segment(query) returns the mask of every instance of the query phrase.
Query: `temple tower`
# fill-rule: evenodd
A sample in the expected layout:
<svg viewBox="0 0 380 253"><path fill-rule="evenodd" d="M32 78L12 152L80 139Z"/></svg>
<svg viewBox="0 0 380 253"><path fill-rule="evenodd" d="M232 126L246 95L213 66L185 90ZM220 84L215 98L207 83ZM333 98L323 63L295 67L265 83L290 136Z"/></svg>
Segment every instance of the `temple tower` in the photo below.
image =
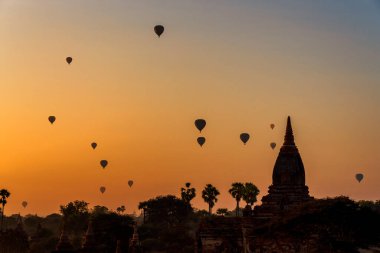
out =
<svg viewBox="0 0 380 253"><path fill-rule="evenodd" d="M74 251L73 247L69 240L68 235L65 228L66 227L65 223L64 223L62 231L59 242L58 243L56 247L56 250L51 253L73 253Z"/></svg>
<svg viewBox="0 0 380 253"><path fill-rule="evenodd" d="M283 145L281 148L274 166L272 177L272 185L269 187L268 194L262 198L262 205L256 207L254 212L256 217L272 217L277 215L283 211L288 210L295 206L299 205L301 203L312 199L309 195L308 187L305 184L305 169L300 154L296 145L295 144L292 126L290 116L287 120L286 132Z"/></svg>
<svg viewBox="0 0 380 253"><path fill-rule="evenodd" d="M82 247L83 248L79 251L82 253L94 253L98 252L98 248L97 250L95 235L93 229L93 223L91 219L90 218L88 225L88 227L86 233L84 237L84 241Z"/></svg>
<svg viewBox="0 0 380 253"><path fill-rule="evenodd" d="M130 239L128 252L133 253L137 253L141 252L139 237L137 225L137 223L135 223L134 226L134 230L132 238Z"/></svg>

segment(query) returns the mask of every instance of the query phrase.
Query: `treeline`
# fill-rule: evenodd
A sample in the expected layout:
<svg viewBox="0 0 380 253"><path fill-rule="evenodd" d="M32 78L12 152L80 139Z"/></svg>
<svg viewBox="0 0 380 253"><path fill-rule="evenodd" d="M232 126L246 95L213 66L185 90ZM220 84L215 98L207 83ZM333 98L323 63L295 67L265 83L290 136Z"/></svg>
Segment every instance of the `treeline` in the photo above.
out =
<svg viewBox="0 0 380 253"><path fill-rule="evenodd" d="M134 217L123 214L123 208L119 208L115 211L110 210L106 207L102 206L96 206L90 210L87 202L76 200L60 207L60 214L52 214L45 217L40 217L36 215L28 215L24 217L17 215L13 215L4 219L7 228L0 234L0 253L51 253L55 248L59 240L63 227L69 236L70 242L76 250L81 248L90 219L91 220L97 247L107 252L115 252L118 239L123 242L123 249L128 248L127 244L133 233ZM24 242L26 237L27 243L22 243L22 248L20 248L20 242ZM26 233L24 237L20 229ZM12 251L7 250L12 249Z"/></svg>
<svg viewBox="0 0 380 253"><path fill-rule="evenodd" d="M333 198L318 199L305 204L281 217L275 219L270 223L263 227L258 229L257 233L264 237L280 241L289 240L301 242L311 238L315 239L316 252L331 252L358 253L360 249L367 249L373 246L380 247L380 200L376 201L360 201L356 202L344 196L340 196Z"/></svg>
<svg viewBox="0 0 380 253"><path fill-rule="evenodd" d="M215 215L222 216L236 216L241 214L239 205L242 200L250 207L255 203L258 192L257 188L251 183L233 183L229 192L236 201L236 209L230 211L225 208L218 209L216 214L212 214L212 208L217 201L219 191L213 185L206 185L202 192L202 197L209 206L209 210L198 210L192 207L191 202L197 194L196 190L188 182L180 191L180 198L173 195L160 196L141 202L138 207L143 211L141 216L135 217L124 214L126 208L122 206L113 211L103 206L96 206L92 208L84 201L74 201L60 207L60 214L52 214L45 217L30 215L23 217L21 222L19 215L4 217L4 229L0 236L0 253L25 253L20 247L28 247L31 253L50 253L56 246L64 224L65 229L74 248L79 249L83 242L83 237L91 219L97 244L107 252L115 252L116 242L121 239L125 250L133 232L133 225L138 222L139 243L144 252L194 252L195 239L200 222L205 216L212 220ZM311 201L302 206L262 227L257 227L259 234L271 238L281 238L285 236L299 239L317 236L318 244L333 252L357 252L358 247L365 248L380 242L380 201L360 201L356 202L346 197L338 197ZM20 232L20 223L25 233ZM24 244L26 238L28 245ZM13 247L14 251L8 251Z"/></svg>

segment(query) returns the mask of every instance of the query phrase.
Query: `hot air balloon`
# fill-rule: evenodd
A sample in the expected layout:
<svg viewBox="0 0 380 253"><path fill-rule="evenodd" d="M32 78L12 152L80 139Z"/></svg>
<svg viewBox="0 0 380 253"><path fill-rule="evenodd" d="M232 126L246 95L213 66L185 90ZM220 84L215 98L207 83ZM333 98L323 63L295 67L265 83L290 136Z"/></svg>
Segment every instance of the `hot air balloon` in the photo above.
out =
<svg viewBox="0 0 380 253"><path fill-rule="evenodd" d="M248 141L250 139L250 135L247 133L242 133L241 135L240 133L240 138L241 140L244 144L245 145Z"/></svg>
<svg viewBox="0 0 380 253"><path fill-rule="evenodd" d="M70 65L73 59L71 58L73 57L67 57L66 60L66 62Z"/></svg>
<svg viewBox="0 0 380 253"><path fill-rule="evenodd" d="M133 183L134 183L133 180L129 180L128 183L129 187L132 187Z"/></svg>
<svg viewBox="0 0 380 253"><path fill-rule="evenodd" d="M53 124L55 122L56 118L55 116L49 116L48 119L51 124Z"/></svg>
<svg viewBox="0 0 380 253"><path fill-rule="evenodd" d="M24 201L23 200L22 205L25 209L26 208L28 204L28 202Z"/></svg>
<svg viewBox="0 0 380 253"><path fill-rule="evenodd" d="M106 160L101 160L100 162L100 166L101 165L104 170L105 168L108 164L108 161Z"/></svg>
<svg viewBox="0 0 380 253"><path fill-rule="evenodd" d="M355 176L357 181L360 183L363 179L364 177L365 176L361 173L357 173L359 174L355 174L357 175Z"/></svg>
<svg viewBox="0 0 380 253"><path fill-rule="evenodd" d="M203 119L198 119L196 120L195 121L195 125L197 129L201 132L204 128L206 125L206 121Z"/></svg>
<svg viewBox="0 0 380 253"><path fill-rule="evenodd" d="M271 144L270 142L270 147L273 149L275 149L276 145L276 143L272 142Z"/></svg>
<svg viewBox="0 0 380 253"><path fill-rule="evenodd" d="M94 149L96 149L97 145L97 143L93 142L92 144L91 142L91 147Z"/></svg>
<svg viewBox="0 0 380 253"><path fill-rule="evenodd" d="M273 123L271 124L270 125L271 129L273 130L275 126Z"/></svg>
<svg viewBox="0 0 380 253"><path fill-rule="evenodd" d="M154 28L154 30L158 37L160 37L163 33L165 29L164 26L160 25L156 25Z"/></svg>
<svg viewBox="0 0 380 253"><path fill-rule="evenodd" d="M197 140L198 144L202 147L204 144L206 140L205 137L198 137Z"/></svg>
<svg viewBox="0 0 380 253"><path fill-rule="evenodd" d="M99 189L102 194L104 194L105 190L106 192L106 187L102 186L101 185L100 189Z"/></svg>

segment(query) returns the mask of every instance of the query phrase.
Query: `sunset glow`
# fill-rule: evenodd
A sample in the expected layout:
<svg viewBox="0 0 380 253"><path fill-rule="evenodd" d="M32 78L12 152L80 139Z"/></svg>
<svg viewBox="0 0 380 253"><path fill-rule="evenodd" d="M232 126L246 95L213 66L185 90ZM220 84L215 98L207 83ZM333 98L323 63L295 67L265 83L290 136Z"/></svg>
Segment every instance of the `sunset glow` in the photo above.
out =
<svg viewBox="0 0 380 253"><path fill-rule="evenodd" d="M373 1L310 1L286 0L282 1L172 0L108 0L0 0L0 185L13 193L5 212L44 215L58 211L59 205L78 199L89 202L90 206L105 205L113 209L124 204L128 213L138 212L137 203L161 194L179 194L179 188L189 181L197 190L197 196L192 203L198 209L207 208L199 193L208 182L214 185L222 192L216 207L234 208L235 202L227 192L232 182L253 182L260 188L260 200L271 183L274 163L283 141L287 115L292 117L295 140L305 165L306 182L313 197L346 195L354 199L379 200L380 113L380 5ZM207 125L200 135L194 124L197 118L207 119ZM155 24L165 24L165 32L159 39L153 32ZM238 137L243 132L250 133L250 140L244 146ZM202 148L195 141L202 135L208 139ZM355 179L355 173L364 173L364 179L360 184ZM110 164L103 170L99 162L106 158ZM53 125L48 122L49 115L57 116ZM107 186L107 192L100 194L99 186ZM25 209L20 205L25 199L30 204ZM90 147L93 141L99 143L95 151ZM69 66L65 60L69 55L73 61ZM278 144L273 151L270 146L271 141ZM128 180L134 180L133 188L128 186Z"/></svg>

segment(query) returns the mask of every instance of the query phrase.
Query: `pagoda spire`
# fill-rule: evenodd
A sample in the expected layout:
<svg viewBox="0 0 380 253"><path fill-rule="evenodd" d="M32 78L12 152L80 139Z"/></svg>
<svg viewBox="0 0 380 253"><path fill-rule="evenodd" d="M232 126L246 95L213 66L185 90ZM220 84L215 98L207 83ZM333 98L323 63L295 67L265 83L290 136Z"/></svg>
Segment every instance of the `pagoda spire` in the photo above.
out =
<svg viewBox="0 0 380 253"><path fill-rule="evenodd" d="M87 250L95 248L95 236L93 230L93 222L91 218L90 219L88 223L88 227L86 233L84 237L84 242L82 248Z"/></svg>
<svg viewBox="0 0 380 253"><path fill-rule="evenodd" d="M21 216L19 213L17 221L17 225L16 229L20 231L24 231L23 225L23 221Z"/></svg>
<svg viewBox="0 0 380 253"><path fill-rule="evenodd" d="M135 223L134 226L134 231L131 239L130 240L129 244L129 248L128 252L135 253L140 252L140 247L139 236L138 232L137 223Z"/></svg>
<svg viewBox="0 0 380 253"><path fill-rule="evenodd" d="M72 246L68 237L68 235L66 229L66 224L64 221L63 227L59 241L56 247L56 251L54 252L71 252L72 249L73 251L73 246Z"/></svg>
<svg viewBox="0 0 380 253"><path fill-rule="evenodd" d="M294 137L292 127L291 120L290 116L288 116L287 121L286 132L284 140L284 146L295 146Z"/></svg>

